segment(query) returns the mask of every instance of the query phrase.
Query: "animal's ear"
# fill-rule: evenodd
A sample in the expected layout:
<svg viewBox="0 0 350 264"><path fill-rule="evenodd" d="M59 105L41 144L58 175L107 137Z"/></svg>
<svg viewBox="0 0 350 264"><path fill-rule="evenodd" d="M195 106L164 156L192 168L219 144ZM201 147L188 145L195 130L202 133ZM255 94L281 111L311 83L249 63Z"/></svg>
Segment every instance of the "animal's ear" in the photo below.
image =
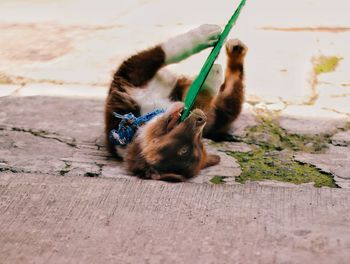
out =
<svg viewBox="0 0 350 264"><path fill-rule="evenodd" d="M204 168L205 168L216 165L220 162L220 157L217 155L213 155L211 154L207 156L206 163L205 161Z"/></svg>
<svg viewBox="0 0 350 264"><path fill-rule="evenodd" d="M186 181L186 179L185 177L178 174L170 173L158 174L160 173L153 173L151 176L152 179L156 180L160 180L170 182L182 182Z"/></svg>

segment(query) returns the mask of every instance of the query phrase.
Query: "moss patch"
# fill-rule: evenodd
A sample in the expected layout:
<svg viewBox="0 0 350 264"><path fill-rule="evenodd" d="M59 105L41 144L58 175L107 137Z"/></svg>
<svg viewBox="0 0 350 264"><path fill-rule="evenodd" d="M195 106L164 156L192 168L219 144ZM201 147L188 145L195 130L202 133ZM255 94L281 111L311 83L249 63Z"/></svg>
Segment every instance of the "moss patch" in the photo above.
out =
<svg viewBox="0 0 350 264"><path fill-rule="evenodd" d="M278 125L271 119L267 118L261 118L258 125L249 128L245 137L245 138L241 140L248 144L258 145L263 149L267 151L275 150L279 151L283 150L300 151L312 153L320 153L327 149L327 144L331 142L331 136L333 136L329 134L309 135L301 135L297 134L289 133Z"/></svg>
<svg viewBox="0 0 350 264"><path fill-rule="evenodd" d="M341 58L334 56L321 56L315 59L314 70L315 73L318 74L331 72L335 70L339 63L339 61L343 58Z"/></svg>
<svg viewBox="0 0 350 264"><path fill-rule="evenodd" d="M293 157L291 153L283 153L283 155L277 151L273 152L266 151L258 147L256 149L248 153L244 153L232 152L228 154L236 158L240 164L242 169L242 174L238 177L236 177L236 181L243 183L247 181L274 180L297 184L312 182L314 182L315 187L320 187L324 186L333 187L337 187L333 179L330 174L323 172L312 166L307 164L301 164L293 160Z"/></svg>
<svg viewBox="0 0 350 264"><path fill-rule="evenodd" d="M240 176L236 177L236 181L243 183L248 180L252 181L267 180L274 180L298 184L314 182L316 187L328 186L329 187L337 187L333 179L331 174L323 172L308 164L301 164L293 159L295 153L298 151L313 153L321 153L326 149L332 135L324 134L311 136L294 134L289 133L269 118L261 118L259 125L249 128L245 137L242 138L241 141L251 145L253 150L247 153L237 152L227 152L227 154L232 156L237 159L241 166L242 172Z"/></svg>
<svg viewBox="0 0 350 264"><path fill-rule="evenodd" d="M216 184L221 184L225 183L224 179L227 177L224 176L214 176L210 181L211 183Z"/></svg>

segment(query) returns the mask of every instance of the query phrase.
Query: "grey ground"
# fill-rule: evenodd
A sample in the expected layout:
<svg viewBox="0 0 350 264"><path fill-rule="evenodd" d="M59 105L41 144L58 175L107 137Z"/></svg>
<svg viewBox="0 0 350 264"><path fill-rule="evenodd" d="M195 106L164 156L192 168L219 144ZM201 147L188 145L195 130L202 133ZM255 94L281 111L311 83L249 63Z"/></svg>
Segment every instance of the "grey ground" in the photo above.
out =
<svg viewBox="0 0 350 264"><path fill-rule="evenodd" d="M103 104L111 74L122 59L136 51L203 23L215 23L224 25L231 12L232 1L210 2L202 6L214 12L192 12L199 6L199 1L119 1L116 9L116 1L39 1L3 0L0 6L0 263L348 263L350 258L350 136L349 132L350 110L350 68L348 48L350 33L347 1L337 0L329 7L329 1L266 1L262 3L248 2L238 23L231 35L245 41L250 49L247 59L247 98L243 114L231 130L237 135L243 135L247 128L256 124L258 116L273 116L286 131L302 135L332 134L328 149L321 153L297 152L295 159L330 173L340 188L315 188L312 183L301 185L272 181L237 183L234 178L241 174L240 165L233 157L226 155L225 151L249 152L250 146L241 142L218 144L206 141L209 151L218 153L222 159L221 164L203 171L198 177L188 183L174 184L139 180L127 174L122 163L112 159L106 151L103 136ZM323 55L341 57L340 63L334 71L317 75L314 70L315 58ZM196 74L208 53L204 52L180 65L172 66L171 70L179 73ZM226 176L224 184L215 185L209 182L216 175Z"/></svg>

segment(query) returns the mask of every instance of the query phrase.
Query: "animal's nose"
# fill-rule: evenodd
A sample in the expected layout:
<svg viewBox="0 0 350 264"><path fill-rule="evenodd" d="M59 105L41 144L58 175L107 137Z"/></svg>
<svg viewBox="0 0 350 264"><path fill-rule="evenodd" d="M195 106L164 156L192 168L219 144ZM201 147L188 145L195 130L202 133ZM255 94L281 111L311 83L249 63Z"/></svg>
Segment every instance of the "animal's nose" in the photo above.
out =
<svg viewBox="0 0 350 264"><path fill-rule="evenodd" d="M205 123L207 121L202 117L196 117L196 123L197 125L201 125Z"/></svg>
<svg viewBox="0 0 350 264"><path fill-rule="evenodd" d="M205 114L200 110L198 109L196 109L193 111L193 115L197 126L200 126L204 124L205 122L206 124L207 119Z"/></svg>

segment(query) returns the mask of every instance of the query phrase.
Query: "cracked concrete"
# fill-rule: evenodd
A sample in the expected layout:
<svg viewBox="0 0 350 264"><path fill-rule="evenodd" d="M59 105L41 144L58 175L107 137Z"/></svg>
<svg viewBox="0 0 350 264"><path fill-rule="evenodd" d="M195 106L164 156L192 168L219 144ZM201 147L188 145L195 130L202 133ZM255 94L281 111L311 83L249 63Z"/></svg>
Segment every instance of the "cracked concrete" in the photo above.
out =
<svg viewBox="0 0 350 264"><path fill-rule="evenodd" d="M115 178L129 176L121 163L111 158L105 149L103 130L103 101L97 100L88 100L51 97L6 97L0 99L3 110L0 116L0 130L1 136L0 147L0 157L3 157L3 170L17 170L21 172L44 173L44 174L85 176L92 177L103 176ZM203 171L199 177L192 182L208 182L216 174L233 177L240 174L239 166L235 160L211 145L207 144L210 151L219 154L222 159L221 165ZM62 109L64 105L64 111L55 111L55 109ZM237 148L241 149L241 144L237 142Z"/></svg>
<svg viewBox="0 0 350 264"><path fill-rule="evenodd" d="M335 146L329 146L329 149L323 154L301 153L296 155L295 158L298 161L311 164L319 168L324 171L332 173L336 182L339 187L344 188L350 188L350 146L343 147Z"/></svg>
<svg viewBox="0 0 350 264"><path fill-rule="evenodd" d="M126 177L128 174L121 163L112 159L106 151L104 143L102 114L104 101L78 98L40 97L4 97L0 99L3 110L0 116L1 147L0 152L4 165L2 170L13 170L23 172L38 172L47 174L60 175L100 176L111 178ZM202 171L200 176L190 181L196 183L209 183L214 176L220 176L234 178L240 175L241 171L240 167L233 157L226 154L227 151L250 152L252 147L242 142L229 142L218 144L210 141L206 141L209 152L219 154L222 160L220 165ZM244 138L244 128L256 125L256 121L249 108L242 115L233 128L233 133ZM331 139L335 150L338 145L348 146L348 131L340 131L336 133L333 128L334 135ZM327 156L328 162L335 162L336 166L344 165L345 159L338 160ZM308 128L302 122L310 124L310 120L295 119L299 122L298 128ZM333 174L341 178L343 174L349 172L342 170L333 170ZM319 132L316 128L312 127L315 133ZM308 162L318 166L318 162ZM322 131L327 132L325 126ZM348 188L348 184L342 186ZM348 124L344 122L343 127ZM349 150L345 147L345 152ZM341 171L341 175L336 174Z"/></svg>

